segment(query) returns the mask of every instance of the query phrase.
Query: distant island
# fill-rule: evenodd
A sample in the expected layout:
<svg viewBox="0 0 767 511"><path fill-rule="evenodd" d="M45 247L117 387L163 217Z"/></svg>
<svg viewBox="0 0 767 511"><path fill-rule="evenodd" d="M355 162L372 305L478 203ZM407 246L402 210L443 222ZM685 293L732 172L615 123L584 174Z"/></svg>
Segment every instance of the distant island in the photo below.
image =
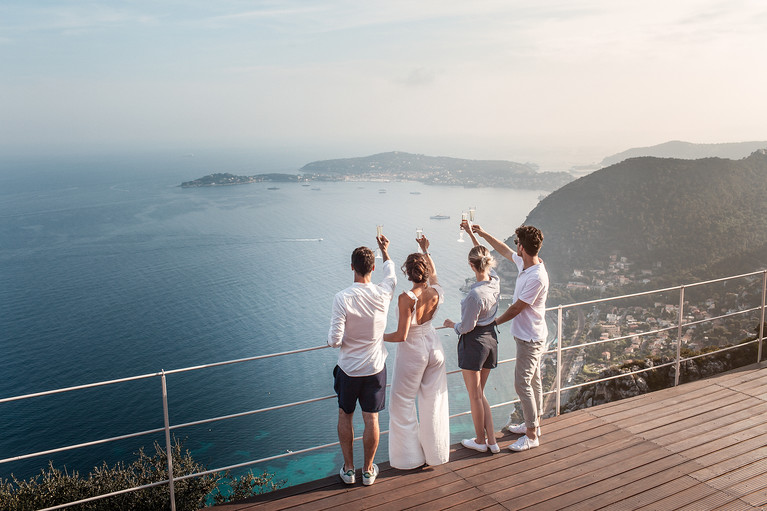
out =
<svg viewBox="0 0 767 511"><path fill-rule="evenodd" d="M300 169L301 174L282 174L276 173L239 176L228 173L215 173L192 181L182 182L182 188L245 184L259 182L359 181L393 180L398 181L418 181L426 184L477 187L488 186L553 191L574 180L573 176L566 172L537 172L537 165L530 163L519 163L501 160L472 160L444 157L436 157L400 152L390 152L364 157L311 162Z"/></svg>

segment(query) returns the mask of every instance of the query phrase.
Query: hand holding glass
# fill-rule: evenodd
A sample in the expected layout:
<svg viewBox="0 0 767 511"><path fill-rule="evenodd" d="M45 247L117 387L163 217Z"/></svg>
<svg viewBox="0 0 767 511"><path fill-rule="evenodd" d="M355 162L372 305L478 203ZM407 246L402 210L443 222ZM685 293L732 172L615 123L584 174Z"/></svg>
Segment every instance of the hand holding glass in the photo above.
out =
<svg viewBox="0 0 767 511"><path fill-rule="evenodd" d="M377 235L377 241L382 235L382 230L383 226L381 225L376 225ZM383 259L382 254L380 248L377 248L375 254L375 258L378 259Z"/></svg>
<svg viewBox="0 0 767 511"><path fill-rule="evenodd" d="M461 227L459 233L459 238L456 240L459 242L465 242L464 236L464 232L463 227ZM468 219L468 213L464 210L462 213L462 220L461 224Z"/></svg>

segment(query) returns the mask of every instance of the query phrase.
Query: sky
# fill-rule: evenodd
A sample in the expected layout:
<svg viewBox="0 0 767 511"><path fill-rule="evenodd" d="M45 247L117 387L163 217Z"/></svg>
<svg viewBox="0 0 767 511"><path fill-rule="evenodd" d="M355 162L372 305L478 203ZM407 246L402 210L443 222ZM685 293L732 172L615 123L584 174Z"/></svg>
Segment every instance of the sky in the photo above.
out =
<svg viewBox="0 0 767 511"><path fill-rule="evenodd" d="M206 148L295 151L310 159L354 157L394 150L432 155L540 163L544 169L590 164L623 150L676 140L703 143L767 140L767 71L763 53L767 45L767 3L762 0L523 1L515 0L334 0L330 1L154 0L4 0L0 4L0 151L14 154L122 149L139 151L162 148L192 153Z"/></svg>

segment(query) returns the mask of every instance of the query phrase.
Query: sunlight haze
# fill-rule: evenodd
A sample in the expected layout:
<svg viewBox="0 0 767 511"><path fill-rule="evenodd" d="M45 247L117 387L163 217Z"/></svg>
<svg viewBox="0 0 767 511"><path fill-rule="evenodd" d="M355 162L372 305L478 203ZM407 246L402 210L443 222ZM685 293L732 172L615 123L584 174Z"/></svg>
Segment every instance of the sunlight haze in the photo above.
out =
<svg viewBox="0 0 767 511"><path fill-rule="evenodd" d="M767 75L762 53L767 44L767 4L755 1L494 1L270 1L155 1L110 2L10 0L0 4L0 113L0 150L7 153L170 148L192 152L200 148L305 148L313 159L351 157L393 150L467 158L530 161L554 168L591 163L628 148L678 140L700 143L736 142L767 139L767 104L763 97Z"/></svg>

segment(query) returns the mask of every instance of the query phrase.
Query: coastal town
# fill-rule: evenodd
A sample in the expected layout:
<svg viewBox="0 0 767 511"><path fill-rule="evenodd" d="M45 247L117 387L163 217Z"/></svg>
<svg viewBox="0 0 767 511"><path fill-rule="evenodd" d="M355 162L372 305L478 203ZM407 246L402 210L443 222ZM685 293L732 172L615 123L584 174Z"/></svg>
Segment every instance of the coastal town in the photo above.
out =
<svg viewBox="0 0 767 511"><path fill-rule="evenodd" d="M562 363L566 371L562 380L568 385L590 380L609 368L634 361L676 356L676 340L680 332L680 289L676 286L666 291L642 294L659 288L654 282L654 269L637 269L628 257L612 254L606 268L596 270L574 269L570 280L564 284L553 284L552 289L577 298L563 303L587 301L630 293L639 295L568 308L563 315L563 347L583 344L587 346L568 351L570 364ZM692 286L685 290L681 313L681 351L688 354L705 352L714 347L720 347L753 339L758 335L760 320L761 292L762 276L758 275L729 281ZM550 298L549 307L555 303Z"/></svg>

